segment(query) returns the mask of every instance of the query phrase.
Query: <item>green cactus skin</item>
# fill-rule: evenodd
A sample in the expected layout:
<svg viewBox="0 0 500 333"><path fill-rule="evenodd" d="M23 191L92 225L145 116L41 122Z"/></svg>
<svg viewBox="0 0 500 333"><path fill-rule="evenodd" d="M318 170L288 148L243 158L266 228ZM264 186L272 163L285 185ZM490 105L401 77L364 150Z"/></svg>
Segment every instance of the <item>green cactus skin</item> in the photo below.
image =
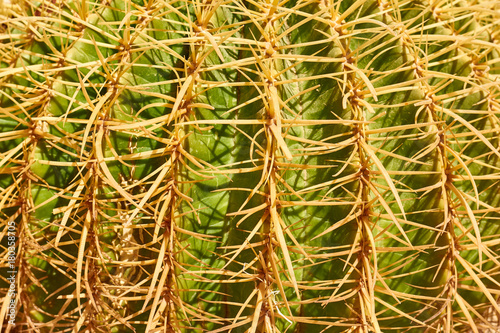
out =
<svg viewBox="0 0 500 333"><path fill-rule="evenodd" d="M16 224L16 326L8 324L9 285L6 272L0 277L2 332L389 332L495 332L499 330L500 260L500 8L497 0L442 1L412 0L397 2L383 0L243 1L61 1L4 1L0 5L0 206L2 273L8 270L8 224Z"/></svg>

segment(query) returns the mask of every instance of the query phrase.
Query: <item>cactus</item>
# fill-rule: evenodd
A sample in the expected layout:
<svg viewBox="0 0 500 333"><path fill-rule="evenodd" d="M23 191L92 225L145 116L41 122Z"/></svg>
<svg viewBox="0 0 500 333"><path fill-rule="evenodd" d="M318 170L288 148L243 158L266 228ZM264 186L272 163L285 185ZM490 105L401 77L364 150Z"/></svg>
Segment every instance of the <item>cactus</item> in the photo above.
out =
<svg viewBox="0 0 500 333"><path fill-rule="evenodd" d="M500 260L500 6L496 0L411 0L399 2L382 0L244 1L229 0L179 1L2 0L0 7L0 187L2 332L494 332L499 330ZM8 278L13 266L15 281Z"/></svg>

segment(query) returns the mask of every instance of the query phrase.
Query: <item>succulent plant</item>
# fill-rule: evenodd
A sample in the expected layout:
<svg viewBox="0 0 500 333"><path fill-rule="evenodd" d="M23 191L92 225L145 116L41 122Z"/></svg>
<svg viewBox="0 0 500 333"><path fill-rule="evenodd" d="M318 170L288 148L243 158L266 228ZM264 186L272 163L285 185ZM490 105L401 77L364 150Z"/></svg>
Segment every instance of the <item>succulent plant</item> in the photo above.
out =
<svg viewBox="0 0 500 333"><path fill-rule="evenodd" d="M252 0L128 1L3 0L0 4L0 187L2 332L475 332L499 331L500 249L500 2L493 0L366 0L256 1ZM15 265L15 281L7 279Z"/></svg>

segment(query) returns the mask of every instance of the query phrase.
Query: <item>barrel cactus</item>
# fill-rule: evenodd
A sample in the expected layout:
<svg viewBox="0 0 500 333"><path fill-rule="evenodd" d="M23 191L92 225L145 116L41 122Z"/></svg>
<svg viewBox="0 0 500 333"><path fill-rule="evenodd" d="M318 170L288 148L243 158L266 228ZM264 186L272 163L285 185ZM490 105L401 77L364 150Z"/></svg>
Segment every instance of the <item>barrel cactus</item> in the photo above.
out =
<svg viewBox="0 0 500 333"><path fill-rule="evenodd" d="M500 274L500 3L494 0L310 0L277 1L231 0L101 0L2 0L0 10L0 187L2 332L499 332Z"/></svg>

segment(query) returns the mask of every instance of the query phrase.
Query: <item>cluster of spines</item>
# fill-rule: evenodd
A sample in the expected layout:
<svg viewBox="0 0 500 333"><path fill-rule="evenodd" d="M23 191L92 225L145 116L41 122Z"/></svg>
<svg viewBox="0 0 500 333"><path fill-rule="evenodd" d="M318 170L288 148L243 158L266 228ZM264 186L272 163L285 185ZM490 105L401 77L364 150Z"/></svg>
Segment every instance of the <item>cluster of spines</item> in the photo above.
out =
<svg viewBox="0 0 500 333"><path fill-rule="evenodd" d="M63 327L104 331L113 327L182 330L200 329L265 331L318 329L372 331L415 329L445 331L494 327L482 315L483 308L499 310L494 297L498 288L495 230L491 225L498 217L498 195L495 191L498 175L498 42L494 40L495 15L483 0L471 11L458 2L452 4L452 16L445 15L440 3L400 3L400 9L385 1L360 2L236 3L209 2L105 3L88 9L84 3L66 7L54 1L30 6L34 19L24 25L11 18L7 27L11 40L2 76L3 97L3 118L19 123L3 138L1 170L15 180L2 183L2 220L16 219L19 227L20 307L24 329L42 327L38 319ZM338 100L331 101L329 119L307 119L317 82L338 81ZM210 197L233 201L226 206L203 207L204 184L222 181L224 172L258 180L227 185L228 196ZM205 134L210 132L233 136L240 145L230 164L219 163ZM44 290L45 272L56 271L67 280L48 296L64 300L56 315L34 301ZM316 40L288 46L294 32L310 22L317 22L324 37L313 55L293 52L314 47ZM159 84L178 87L168 94L150 90L157 82L138 83L139 72L165 68L173 76ZM60 187L44 180L41 164L54 169L74 167L78 178ZM172 22L171 13L178 21L177 40L154 40L154 21ZM302 221L313 221L307 207L330 207L343 206L345 217L330 216L313 226ZM223 222L235 229L228 234L243 242L239 245L224 235L203 234L203 228L228 229L209 216L228 213ZM176 59L177 64L140 63L154 47ZM95 54L90 62L68 55L78 42L90 45ZM341 127L348 132L314 139L310 128ZM326 278L308 280L315 267L342 270ZM149 158L155 160L152 174L135 176L135 168ZM231 108L211 105L210 90L233 102ZM481 305L469 303L460 289L484 295ZM372 67L393 50L394 64L382 68ZM296 70L315 63L324 64L331 72ZM196 155L200 144L213 151L209 162ZM71 101L68 110L53 106L57 95ZM213 17L231 12L240 17L229 24ZM436 255L435 264L423 268L413 262ZM432 277L419 286L411 279L428 271ZM148 110L165 109L163 116L141 119ZM353 242L345 245L331 234L353 229L343 237ZM29 49L34 43L48 44L45 55ZM405 141L430 143L419 148L405 148ZM341 177L314 182L322 172ZM143 101L138 110L124 106L135 99ZM90 110L87 120L72 116L80 110ZM59 51L52 41L70 36ZM74 71L74 83L69 82L62 71ZM312 226L322 230L312 237L306 236ZM412 179L419 178L426 186L417 188ZM65 84L80 90L71 96ZM75 124L76 129L66 131L65 123ZM417 205L435 199L432 207ZM231 155L232 146L218 151ZM399 121L408 112L414 119ZM143 140L142 146L134 147L133 140ZM19 65L31 58L39 63ZM180 44L181 55L170 46ZM12 33L18 26L26 35ZM67 152L71 158L54 160ZM45 153L49 146L60 154Z"/></svg>

